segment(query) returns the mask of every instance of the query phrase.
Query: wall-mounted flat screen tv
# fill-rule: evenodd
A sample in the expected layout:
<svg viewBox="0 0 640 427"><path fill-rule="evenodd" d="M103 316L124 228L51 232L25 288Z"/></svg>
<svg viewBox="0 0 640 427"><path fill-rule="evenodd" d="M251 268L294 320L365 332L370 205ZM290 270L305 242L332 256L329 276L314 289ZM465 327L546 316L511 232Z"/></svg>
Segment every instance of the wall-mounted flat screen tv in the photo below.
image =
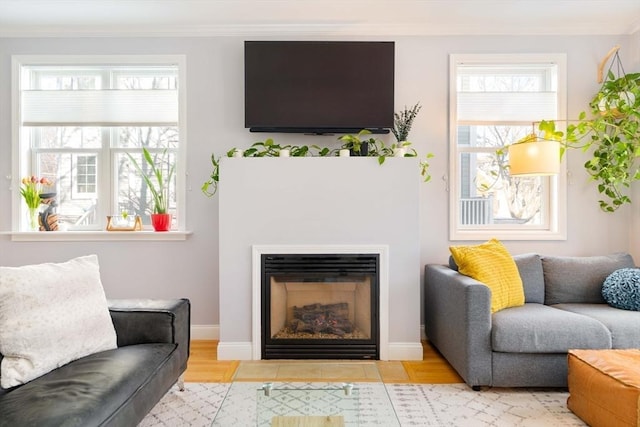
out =
<svg viewBox="0 0 640 427"><path fill-rule="evenodd" d="M245 127L254 132L345 133L355 133L362 129L368 129L375 133L386 133L393 125L394 101L394 42L326 41L245 41Z"/></svg>

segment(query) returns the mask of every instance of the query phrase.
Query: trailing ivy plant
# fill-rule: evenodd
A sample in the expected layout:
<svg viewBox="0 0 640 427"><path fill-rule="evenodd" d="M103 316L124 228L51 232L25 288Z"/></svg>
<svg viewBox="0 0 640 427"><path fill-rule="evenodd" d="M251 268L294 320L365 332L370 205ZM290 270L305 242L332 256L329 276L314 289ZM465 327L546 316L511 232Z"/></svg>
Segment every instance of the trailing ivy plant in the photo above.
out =
<svg viewBox="0 0 640 427"><path fill-rule="evenodd" d="M331 149L314 145L309 146L283 145L276 144L271 138L266 140L254 143L251 147L242 152L242 157L278 157L282 149L289 149L291 157L301 157L314 156L325 157L338 155L339 149ZM364 140L361 138L372 133L366 129L361 131L356 135L344 135L338 138L343 144L341 148L356 149L359 153L365 141L368 145L367 157L377 157L378 163L382 165L387 157L394 157L396 148L403 147L408 149L404 157L417 157L417 153L414 149L409 147L412 143L404 142L388 146L381 140L371 137ZM212 169L210 176L201 187L201 191L210 198L217 192L219 180L219 170L221 158L212 153L211 157ZM431 177L428 172L429 166L428 159L434 156L430 153L420 163L420 172L426 183ZM225 153L225 157L233 157L240 149L232 148Z"/></svg>
<svg viewBox="0 0 640 427"><path fill-rule="evenodd" d="M364 139L362 138L372 133L368 130L363 128L357 135L347 134L337 138L343 142L342 149L348 149L354 152L360 153L360 156L377 157L379 165L382 165L387 157L395 157L397 149L404 148L406 151L402 157L418 157L417 151L411 147L411 143L407 141L399 141L395 144L387 145L382 140L371 137ZM425 158L420 161L420 172L425 182L430 181L431 177L428 171L430 165L428 160L433 157L433 153L428 153ZM366 154L364 154L363 145L367 144Z"/></svg>
<svg viewBox="0 0 640 427"><path fill-rule="evenodd" d="M583 166L597 184L598 192L606 198L599 201L601 209L607 212L613 212L623 205L631 202L627 192L632 182L640 179L638 160L640 156L640 73L628 74L616 78L610 70L601 89L590 102L592 118L586 119L586 113L581 113L578 124L572 124L567 127L567 139L569 146L582 143L583 149L591 149L592 157Z"/></svg>
<svg viewBox="0 0 640 427"><path fill-rule="evenodd" d="M377 157L378 162L381 166L387 157L395 157L398 149L403 149L405 157L417 157L418 154L407 139L413 123L421 107L419 102L412 106L394 114L394 125L391 131L398 142L387 146L382 140L370 136L371 132L365 128L356 134L344 134L337 139L343 144L339 149L322 148L316 145L308 146L304 145L300 146L290 145L281 146L270 139L254 143L251 147L242 152L242 157L277 157L283 149L289 150L289 155L293 157L318 156L337 156L340 149L349 149L352 156L360 156ZM212 170L208 180L203 183L201 190L206 196L213 196L217 191L219 180L219 173L220 159L214 152L211 156ZM429 173L429 161L434 155L429 152L420 162L420 173L426 183L432 178ZM226 152L226 157L233 157L241 151L235 147Z"/></svg>
<svg viewBox="0 0 640 427"><path fill-rule="evenodd" d="M542 121L538 127L541 132L540 138L561 141L561 157L569 147L591 153L590 159L583 164L591 179L597 183L597 190L604 198L598 201L600 208L606 212L613 212L623 205L631 203L628 193L631 183L640 179L640 73L627 74L617 77L609 70L606 79L598 93L590 100L590 114L582 112L576 121L568 124L566 134L558 130L554 121ZM528 136L515 143L527 142Z"/></svg>
<svg viewBox="0 0 640 427"><path fill-rule="evenodd" d="M287 149L292 157L320 156L325 157L335 154L336 150L331 150L325 147L323 148L316 145L307 146L305 145L300 146L294 145L280 145L275 143L270 137L264 141L260 141L253 144L247 149L242 152L242 157L278 157L281 150ZM204 194L211 197L217 192L219 177L219 167L221 158L212 153L211 157L212 169L210 176L203 184L201 190ZM232 148L225 153L225 157L233 157L240 150L237 148Z"/></svg>

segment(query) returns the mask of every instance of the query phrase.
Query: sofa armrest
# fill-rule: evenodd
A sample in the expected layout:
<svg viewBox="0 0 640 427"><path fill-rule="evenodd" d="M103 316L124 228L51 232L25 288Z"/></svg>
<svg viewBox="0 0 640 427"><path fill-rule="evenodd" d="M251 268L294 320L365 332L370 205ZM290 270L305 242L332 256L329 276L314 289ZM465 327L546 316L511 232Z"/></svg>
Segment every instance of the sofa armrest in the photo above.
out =
<svg viewBox="0 0 640 427"><path fill-rule="evenodd" d="M109 309L116 332L118 347L136 344L153 343L176 343L181 362L185 364L189 357L190 341L190 301L186 299L165 300L145 299L123 299L119 300L108 300Z"/></svg>
<svg viewBox="0 0 640 427"><path fill-rule="evenodd" d="M491 318L490 306L491 302L491 292L487 286L446 266L433 264L425 266L424 285L424 304L425 330L427 337L456 370L469 386L491 385L492 381Z"/></svg>

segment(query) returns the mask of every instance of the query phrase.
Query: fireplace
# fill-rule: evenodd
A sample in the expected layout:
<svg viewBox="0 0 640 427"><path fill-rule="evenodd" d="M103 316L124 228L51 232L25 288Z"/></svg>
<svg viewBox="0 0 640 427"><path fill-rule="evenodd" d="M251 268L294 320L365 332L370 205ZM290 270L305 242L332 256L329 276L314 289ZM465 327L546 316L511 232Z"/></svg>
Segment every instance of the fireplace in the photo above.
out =
<svg viewBox="0 0 640 427"><path fill-rule="evenodd" d="M261 254L261 359L379 359L379 268L380 260L378 254Z"/></svg>

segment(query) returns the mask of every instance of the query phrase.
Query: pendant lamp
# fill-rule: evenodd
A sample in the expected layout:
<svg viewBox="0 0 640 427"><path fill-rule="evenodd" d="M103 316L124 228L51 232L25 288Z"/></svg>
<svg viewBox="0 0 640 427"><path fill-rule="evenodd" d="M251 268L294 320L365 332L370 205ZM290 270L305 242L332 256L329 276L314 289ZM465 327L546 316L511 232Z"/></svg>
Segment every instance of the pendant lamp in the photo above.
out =
<svg viewBox="0 0 640 427"><path fill-rule="evenodd" d="M509 159L509 170L511 176L544 176L558 174L560 169L560 146L558 141L543 140L533 135L530 139L519 143L513 144L508 147Z"/></svg>

